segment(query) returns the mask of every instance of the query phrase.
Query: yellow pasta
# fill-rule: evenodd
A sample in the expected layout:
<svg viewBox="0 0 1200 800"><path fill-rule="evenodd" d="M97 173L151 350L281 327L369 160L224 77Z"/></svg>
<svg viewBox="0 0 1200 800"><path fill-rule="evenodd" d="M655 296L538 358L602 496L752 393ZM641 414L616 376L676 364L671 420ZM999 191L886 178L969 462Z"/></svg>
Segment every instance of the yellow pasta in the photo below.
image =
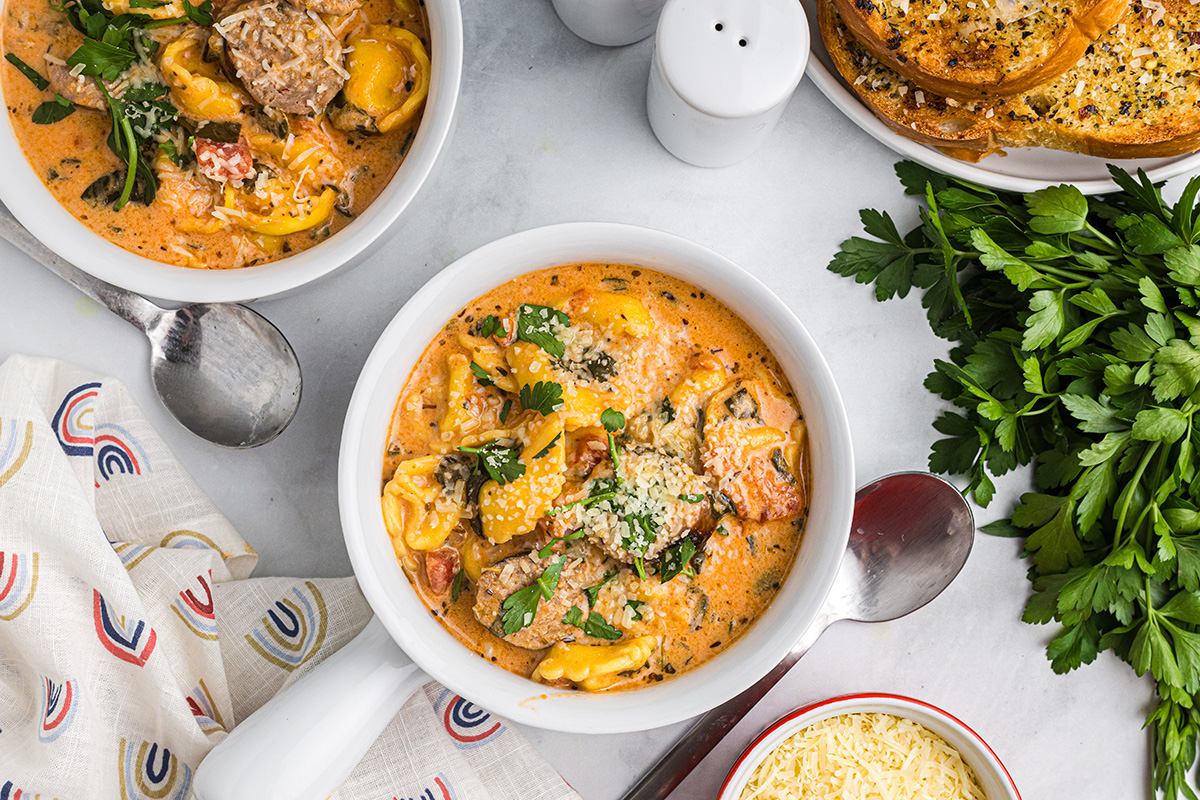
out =
<svg viewBox="0 0 1200 800"><path fill-rule="evenodd" d="M387 25L369 25L363 33L352 37L347 44L350 51L346 59L346 70L350 74L342 91L345 101L368 116L376 132L385 133L413 120L426 100L430 83L430 60L419 37L406 29Z"/></svg>
<svg viewBox="0 0 1200 800"><path fill-rule="evenodd" d="M648 336L654 329L654 322L644 304L636 298L626 293L605 292L579 294L572 298L570 305L570 315L573 320L588 322L598 327L636 337Z"/></svg>
<svg viewBox="0 0 1200 800"><path fill-rule="evenodd" d="M493 543L502 543L532 530L538 521L549 509L565 483L565 453L563 441L564 419L561 413L556 412L549 415L532 431L529 444L523 449L519 460L526 466L526 474L515 480L502 485L494 481L485 482L480 492L479 505L484 535Z"/></svg>
<svg viewBox="0 0 1200 800"><path fill-rule="evenodd" d="M610 645L588 645L560 642L555 644L535 669L532 677L536 680L557 680L566 678L587 691L597 691L611 684L619 672L638 668L645 663L658 644L656 636L642 636L621 643Z"/></svg>
<svg viewBox="0 0 1200 800"><path fill-rule="evenodd" d="M506 355L517 385L521 387L535 385L539 382L553 381L561 383L563 404L561 411L564 417L566 431L573 431L583 427L599 425L602 412L607 408L624 409L624 403L620 395L609 392L599 393L592 388L580 386L555 372L550 356L537 345L518 340L508 347Z"/></svg>
<svg viewBox="0 0 1200 800"><path fill-rule="evenodd" d="M444 496L435 474L442 461L441 456L426 456L405 461L398 466L392 478L385 486L382 500L384 520L390 535L402 537L406 546L415 550L426 551L440 548L459 521L462 510L460 506Z"/></svg>
<svg viewBox="0 0 1200 800"><path fill-rule="evenodd" d="M202 60L202 42L194 35L185 35L167 44L163 49L159 65L176 105L191 116L203 120L234 120L249 103L249 99L242 90L221 76L215 63Z"/></svg>

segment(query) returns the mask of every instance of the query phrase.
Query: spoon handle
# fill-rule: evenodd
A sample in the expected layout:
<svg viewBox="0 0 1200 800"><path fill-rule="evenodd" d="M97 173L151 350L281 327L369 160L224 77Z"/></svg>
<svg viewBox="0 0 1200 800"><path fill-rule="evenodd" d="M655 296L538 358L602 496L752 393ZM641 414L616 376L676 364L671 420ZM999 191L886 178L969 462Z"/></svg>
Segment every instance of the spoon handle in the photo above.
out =
<svg viewBox="0 0 1200 800"><path fill-rule="evenodd" d="M782 661L750 688L700 717L663 757L623 796L622 800L664 800L722 740L737 724L803 656L836 618L826 615L816 621L810 626L801 640Z"/></svg>
<svg viewBox="0 0 1200 800"><path fill-rule="evenodd" d="M116 287L92 276L65 261L46 247L22 226L5 206L0 203L0 236L86 294L141 330L146 331L163 310L141 296Z"/></svg>

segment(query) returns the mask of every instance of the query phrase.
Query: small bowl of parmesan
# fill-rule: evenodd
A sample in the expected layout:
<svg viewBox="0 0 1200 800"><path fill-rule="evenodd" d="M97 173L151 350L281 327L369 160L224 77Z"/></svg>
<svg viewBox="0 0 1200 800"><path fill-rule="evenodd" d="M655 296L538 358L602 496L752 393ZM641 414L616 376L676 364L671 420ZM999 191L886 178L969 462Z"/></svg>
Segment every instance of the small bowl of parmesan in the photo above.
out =
<svg viewBox="0 0 1200 800"><path fill-rule="evenodd" d="M978 734L954 716L934 706L909 698L884 694L861 694L831 699L799 709L771 725L743 753L727 777L717 800L893 800L1021 800L1018 788L995 753Z"/></svg>

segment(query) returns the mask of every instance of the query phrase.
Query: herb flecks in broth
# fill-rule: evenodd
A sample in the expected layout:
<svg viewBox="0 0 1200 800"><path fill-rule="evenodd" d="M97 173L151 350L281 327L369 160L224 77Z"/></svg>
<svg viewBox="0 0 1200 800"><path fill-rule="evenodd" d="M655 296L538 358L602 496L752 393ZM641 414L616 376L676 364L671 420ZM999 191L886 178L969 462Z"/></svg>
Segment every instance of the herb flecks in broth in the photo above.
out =
<svg viewBox="0 0 1200 800"><path fill-rule="evenodd" d="M415 366L398 401L386 453L382 507L396 553L416 591L448 630L474 651L510 671L555 686L593 691L637 688L698 666L741 637L774 597L799 545L808 488L804 424L790 388L762 341L724 306L693 287L647 269L586 263L526 275L480 297L452 319Z"/></svg>

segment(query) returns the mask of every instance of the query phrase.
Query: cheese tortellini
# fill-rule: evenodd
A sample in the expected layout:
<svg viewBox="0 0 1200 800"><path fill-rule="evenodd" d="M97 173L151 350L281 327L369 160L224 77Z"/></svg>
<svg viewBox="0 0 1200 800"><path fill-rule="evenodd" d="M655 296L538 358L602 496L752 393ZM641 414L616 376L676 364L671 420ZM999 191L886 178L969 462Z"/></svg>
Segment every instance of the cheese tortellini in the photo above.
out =
<svg viewBox="0 0 1200 800"><path fill-rule="evenodd" d="M222 76L214 62L205 61L202 56L203 42L194 35L188 34L168 43L163 49L159 65L162 73L170 88L173 99L178 107L188 115L200 120L231 120L237 117L251 102L243 90Z"/></svg>
<svg viewBox="0 0 1200 800"><path fill-rule="evenodd" d="M420 39L408 29L388 25L369 25L364 32L350 37L345 67L349 76L342 90L342 103L330 109L330 118L339 128L371 133L386 133L413 121L427 98L431 78L429 57Z"/></svg>

